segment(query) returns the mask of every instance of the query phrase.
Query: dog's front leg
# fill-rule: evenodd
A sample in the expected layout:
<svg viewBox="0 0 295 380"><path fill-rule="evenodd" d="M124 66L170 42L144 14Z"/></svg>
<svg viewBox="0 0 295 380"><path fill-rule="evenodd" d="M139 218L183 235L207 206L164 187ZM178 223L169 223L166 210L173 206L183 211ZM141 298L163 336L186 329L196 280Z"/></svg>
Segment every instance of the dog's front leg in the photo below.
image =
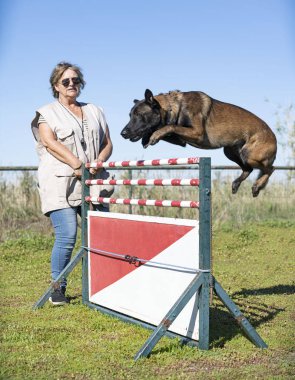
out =
<svg viewBox="0 0 295 380"><path fill-rule="evenodd" d="M169 134L173 133L173 126L168 125L160 129L155 131L150 138L148 143L146 146L146 147L150 145L155 145L161 139Z"/></svg>
<svg viewBox="0 0 295 380"><path fill-rule="evenodd" d="M167 125L153 133L150 138L147 146L156 144L159 140L169 135L177 135L181 139L183 143L188 142L186 143L192 144L201 148L212 148L208 141L206 147L204 144L204 131L197 124L193 127L184 126L178 125Z"/></svg>

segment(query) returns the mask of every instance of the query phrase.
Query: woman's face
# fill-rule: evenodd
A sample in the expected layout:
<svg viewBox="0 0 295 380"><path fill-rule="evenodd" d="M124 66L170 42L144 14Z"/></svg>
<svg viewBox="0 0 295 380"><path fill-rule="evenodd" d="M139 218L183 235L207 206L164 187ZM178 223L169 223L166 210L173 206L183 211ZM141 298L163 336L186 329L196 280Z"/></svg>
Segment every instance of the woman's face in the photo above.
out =
<svg viewBox="0 0 295 380"><path fill-rule="evenodd" d="M78 97L78 96L80 92L80 80L77 73L73 70L71 69L67 69L63 74L59 81L58 82L55 86L56 91L60 92L59 93L59 97L74 98Z"/></svg>

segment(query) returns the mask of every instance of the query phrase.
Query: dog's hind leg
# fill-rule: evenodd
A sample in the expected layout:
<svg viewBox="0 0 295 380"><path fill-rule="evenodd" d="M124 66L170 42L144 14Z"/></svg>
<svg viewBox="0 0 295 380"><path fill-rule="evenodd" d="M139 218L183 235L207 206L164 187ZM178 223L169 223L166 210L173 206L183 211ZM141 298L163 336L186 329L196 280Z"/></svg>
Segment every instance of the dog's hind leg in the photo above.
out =
<svg viewBox="0 0 295 380"><path fill-rule="evenodd" d="M243 161L240 155L240 147L236 146L232 147L225 147L224 149L224 153L228 159L232 161L237 163L241 168L243 172L242 173L238 178L233 181L232 186L232 192L233 194L237 193L238 190L242 182L250 175L253 170L253 168L249 165Z"/></svg>
<svg viewBox="0 0 295 380"><path fill-rule="evenodd" d="M236 179L233 181L232 186L232 193L235 194L238 190L242 182L250 175L253 170L254 169L249 166L245 165L240 165L243 171L241 175Z"/></svg>
<svg viewBox="0 0 295 380"><path fill-rule="evenodd" d="M252 189L252 193L253 197L257 197L260 191L260 190L264 189L268 182L269 178L273 172L275 170L273 166L262 169L261 169L256 181L253 186Z"/></svg>
<svg viewBox="0 0 295 380"><path fill-rule="evenodd" d="M247 150L247 162L252 168L256 168L260 170L260 172L257 179L252 187L252 193L253 197L257 197L259 193L267 184L270 177L274 170L273 163L275 159L276 155L276 144L272 142L267 144L264 140L263 143L257 143L255 139L253 144L248 144L246 148Z"/></svg>

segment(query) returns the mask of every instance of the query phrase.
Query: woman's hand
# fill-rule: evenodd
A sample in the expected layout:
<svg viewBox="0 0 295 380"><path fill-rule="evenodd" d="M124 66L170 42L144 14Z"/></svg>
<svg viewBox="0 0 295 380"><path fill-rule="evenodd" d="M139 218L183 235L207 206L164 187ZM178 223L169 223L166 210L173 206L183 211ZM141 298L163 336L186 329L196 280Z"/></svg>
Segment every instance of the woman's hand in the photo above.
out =
<svg viewBox="0 0 295 380"><path fill-rule="evenodd" d="M112 153L113 147L109 131L108 126L106 126L106 131L105 135L104 140L102 143L102 146L100 150L98 158L95 160L93 161L96 162L103 163L107 161L111 155ZM98 167L100 168L90 168L90 174L94 175L101 172L103 169L103 167Z"/></svg>
<svg viewBox="0 0 295 380"><path fill-rule="evenodd" d="M75 168L73 174L76 178L81 178L82 176L82 162L79 167Z"/></svg>
<svg viewBox="0 0 295 380"><path fill-rule="evenodd" d="M95 168L90 168L89 170L90 174L94 175L101 172L103 169L103 167L99 167ZM104 161L98 158L99 159L94 160L93 162L101 163L101 165Z"/></svg>
<svg viewBox="0 0 295 380"><path fill-rule="evenodd" d="M77 157L64 145L57 141L57 138L53 132L47 124L48 123L39 123L39 130L40 140L43 145L49 153L53 155L58 160L70 166L74 171L73 175L76 177L81 177L82 173L82 164L81 160Z"/></svg>

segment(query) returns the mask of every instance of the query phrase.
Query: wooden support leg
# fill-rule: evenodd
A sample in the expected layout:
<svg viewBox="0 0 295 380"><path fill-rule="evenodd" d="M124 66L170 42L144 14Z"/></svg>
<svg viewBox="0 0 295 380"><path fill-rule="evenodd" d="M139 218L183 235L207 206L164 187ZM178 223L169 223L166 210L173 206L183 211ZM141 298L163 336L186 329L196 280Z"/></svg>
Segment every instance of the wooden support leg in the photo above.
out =
<svg viewBox="0 0 295 380"><path fill-rule="evenodd" d="M83 256L85 252L85 251L82 247L75 256L59 275L55 282L56 284L62 278L66 278L73 270L76 266ZM54 283L53 283L42 296L33 306L33 310L35 310L38 308L42 307L49 298L53 289L53 287Z"/></svg>
<svg viewBox="0 0 295 380"><path fill-rule="evenodd" d="M173 322L183 309L189 301L193 295L197 293L202 285L204 273L198 273L196 276L183 293L169 311L158 326L150 337L141 348L137 353L133 359L137 360L142 357L147 357L157 343L169 328Z"/></svg>
<svg viewBox="0 0 295 380"><path fill-rule="evenodd" d="M231 299L226 292L214 277L214 289L217 295L230 312L234 317L245 333L250 340L253 344L260 348L267 348L267 345L260 336L254 328L241 312L238 307Z"/></svg>
<svg viewBox="0 0 295 380"><path fill-rule="evenodd" d="M204 350L209 350L209 317L210 295L210 273L203 273L203 280L202 285L200 289L199 300L199 343L198 348Z"/></svg>

